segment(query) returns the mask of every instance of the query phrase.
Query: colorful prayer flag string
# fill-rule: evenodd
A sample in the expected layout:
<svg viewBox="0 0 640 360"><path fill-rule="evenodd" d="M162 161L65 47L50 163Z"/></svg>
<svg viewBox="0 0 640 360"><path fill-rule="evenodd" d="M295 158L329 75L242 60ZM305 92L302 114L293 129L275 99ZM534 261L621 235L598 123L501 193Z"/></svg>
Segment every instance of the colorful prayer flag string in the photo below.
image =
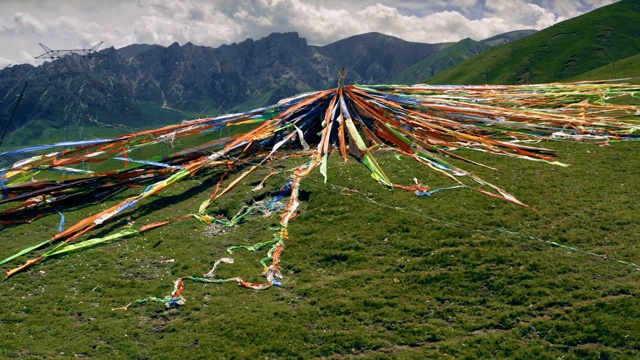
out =
<svg viewBox="0 0 640 360"><path fill-rule="evenodd" d="M336 150L345 163L354 158L368 169L372 178L383 186L411 191L422 197L446 189L475 188L478 192L522 206L529 207L504 189L447 160L453 158L472 166L486 166L454 153L456 149L467 148L488 153L564 166L551 150L529 144L546 139L617 141L640 139L638 106L613 104L610 99L631 98L640 90L639 86L612 81L527 85L444 86L426 85L404 86L397 85L343 86L333 89L308 93L282 100L271 106L236 114L186 121L180 124L123 135L115 138L77 141L35 146L0 153L0 158L12 164L0 171L0 226L22 226L52 213L62 215L61 230L50 237L0 261L0 266L49 246L54 248L6 272L6 277L10 277L48 258L117 240L191 217L203 222L216 222L207 212L216 200L235 189L236 185L267 162L294 154L308 157L308 162L292 170L287 188L288 202L280 212L282 229L276 239L254 245L253 249L273 245L263 262L267 284L249 284L235 278L242 286L261 289L279 284L280 272L279 260L287 234L287 225L297 214L301 181L318 167L326 182L330 180L328 157ZM211 168L239 173L220 192L222 176L212 196L200 205L196 213L178 219L156 223L140 229L129 228L104 237L77 241L81 237L112 221L120 215L146 205L148 199L181 181ZM427 184L397 184L374 157L378 148L389 148L454 181L456 186L431 190ZM64 213L105 199L121 191L137 187L142 191L63 229ZM180 304L184 280L215 282L232 281L188 276L178 279L171 298L149 298L138 302L157 301L172 304ZM175 149L169 155L145 157L144 148L169 141L174 145L182 139L191 146ZM234 226L241 217L232 221Z"/></svg>

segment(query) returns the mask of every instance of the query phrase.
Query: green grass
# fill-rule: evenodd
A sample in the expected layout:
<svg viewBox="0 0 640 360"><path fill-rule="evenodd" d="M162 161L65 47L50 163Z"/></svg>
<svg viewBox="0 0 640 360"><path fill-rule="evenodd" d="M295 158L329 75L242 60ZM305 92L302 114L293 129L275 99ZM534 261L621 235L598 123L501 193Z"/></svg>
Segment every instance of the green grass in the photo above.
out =
<svg viewBox="0 0 640 360"><path fill-rule="evenodd" d="M615 64L611 63L585 73L573 79L577 81L586 80L616 79L629 78L636 84L640 78L640 54L638 54L627 58L616 61Z"/></svg>
<svg viewBox="0 0 640 360"><path fill-rule="evenodd" d="M214 237L206 235L204 226L190 219L119 242L49 260L0 284L3 307L0 313L0 358L72 358L78 356L115 359L228 358L339 358L355 356L374 359L477 358L636 358L640 356L639 270L614 260L640 263L638 206L640 165L637 143L614 143L609 146L572 142L550 142L543 145L559 150L559 160L572 165L566 168L467 151L463 154L503 170L499 173L476 167L474 173L505 188L540 213L482 195L470 188L443 191L424 199L402 191L390 191L372 181L366 168L353 161L344 165L333 155L326 186L317 171L302 183L303 199L299 216L291 222L283 256L284 287L255 292L232 284L216 285L186 282L186 305L168 311L159 302L130 307L128 311L111 311L136 299L168 295L177 276L205 274L229 245L250 244L271 239L277 218L251 217L232 232ZM96 237L121 229L127 216L134 216L137 226L196 212L201 201L212 195L216 172L191 178L91 234ZM24 226L2 228L3 256L53 236L59 218L53 215ZM265 167L243 181L235 191L221 199L214 211L233 215L245 203L257 196L273 194L288 179L282 174L270 179L262 192L249 192L269 171ZM378 152L380 163L395 182L410 184L413 176L435 188L454 184L407 159L398 159L389 152ZM242 276L249 281L261 281L259 260L266 252L235 251L236 264L223 264L218 271L220 277ZM66 215L70 225L132 193ZM305 159L289 159L271 164L278 169L291 168ZM592 253L607 255L607 259L554 246L551 241ZM18 261L3 266L4 270L17 265Z"/></svg>
<svg viewBox="0 0 640 360"><path fill-rule="evenodd" d="M490 48L490 45L467 38L460 41L452 45L448 46L416 63L405 70L393 79L391 83L408 84L413 84L421 82L438 73L452 66L476 55Z"/></svg>
<svg viewBox="0 0 640 360"><path fill-rule="evenodd" d="M611 63L615 58L622 59L632 56L640 52L640 43L635 25L640 19L640 4L635 0L624 0L600 8L585 14L562 22L522 39L486 51L437 74L425 81L434 84L484 84L487 79L490 84L543 83L566 80Z"/></svg>

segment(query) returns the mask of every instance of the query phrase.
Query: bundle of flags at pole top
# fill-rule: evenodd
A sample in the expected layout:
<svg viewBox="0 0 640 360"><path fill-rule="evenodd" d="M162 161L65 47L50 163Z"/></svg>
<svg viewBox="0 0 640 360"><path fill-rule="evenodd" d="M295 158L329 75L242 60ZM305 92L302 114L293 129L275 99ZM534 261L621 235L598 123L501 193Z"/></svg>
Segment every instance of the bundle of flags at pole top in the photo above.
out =
<svg viewBox="0 0 640 360"><path fill-rule="evenodd" d="M640 140L639 112L637 106L612 104L610 100L635 96L640 87L615 81L526 85L443 86L429 85L401 86L394 85L344 86L341 81L336 89L306 93L282 100L274 105L236 114L186 121L180 124L104 139L63 142L17 149L0 153L0 159L14 162L0 171L0 226L28 224L40 217L58 213L62 218L59 231L50 237L0 261L3 266L47 247L41 254L5 272L10 277L48 258L138 234L191 217L208 224L218 221L207 212L216 199L233 190L236 185L267 162L295 153L309 158L307 162L291 171L288 185L288 204L280 212L281 231L274 238L265 266L266 284L250 284L239 278L210 281L214 282L235 281L246 287L263 289L279 282L280 272L279 258L287 235L287 225L297 214L300 181L317 168L327 181L329 155L333 153L348 162L351 158L366 166L374 180L387 187L429 194L429 188L423 184L397 184L374 158L376 148L387 148L451 179L460 186L468 187L471 182L479 192L527 207L512 194L449 162L448 158L458 159L472 166L485 166L456 154L455 149L468 148L488 153L537 161L563 166L548 149L530 145L525 140L559 139ZM207 168L238 169L235 179L222 179L212 190L213 194L190 216L150 224L136 229L133 225L107 237L79 240L82 236L124 214L145 206L146 199ZM87 196L100 200L135 185L143 185L139 194L127 198L64 229L64 215L58 209L82 207ZM193 139L194 146L162 156L143 157L145 147L177 139ZM180 278L171 301L179 304L182 283ZM88 164L96 168L88 171Z"/></svg>

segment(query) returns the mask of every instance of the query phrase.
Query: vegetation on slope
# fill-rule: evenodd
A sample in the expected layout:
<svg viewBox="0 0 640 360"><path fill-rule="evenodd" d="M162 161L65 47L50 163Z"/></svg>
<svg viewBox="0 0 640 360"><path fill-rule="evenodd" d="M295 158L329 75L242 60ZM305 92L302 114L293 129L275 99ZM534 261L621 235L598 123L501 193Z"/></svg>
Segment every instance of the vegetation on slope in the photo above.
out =
<svg viewBox="0 0 640 360"><path fill-rule="evenodd" d="M490 45L467 38L443 49L431 55L411 66L396 77L392 83L407 84L413 84L421 81L421 79L427 79L444 70L452 66L489 49Z"/></svg>
<svg viewBox="0 0 640 360"><path fill-rule="evenodd" d="M414 84L422 82L438 73L459 63L465 60L475 56L493 47L505 44L522 38L538 32L535 30L519 30L497 35L481 41L477 41L467 38L443 48L436 52L417 62L405 70L393 79L392 83L403 84Z"/></svg>
<svg viewBox="0 0 640 360"><path fill-rule="evenodd" d="M587 143L551 142L543 145L560 151L560 160L573 166L566 168L466 151L464 155L504 171L499 173L477 167L476 174L495 181L537 209L538 213L465 189L448 190L423 199L402 191L388 191L371 180L366 168L332 157L327 186L318 172L303 182L303 202L300 216L292 222L282 259L284 286L257 293L231 284L209 285L187 282L183 293L189 302L179 308L167 309L157 303L133 306L127 311L111 311L136 299L168 295L176 278L187 275L202 276L218 258L231 256L224 251L228 245L251 244L270 239L277 218L250 217L237 228L214 237L195 220L186 220L127 240L50 260L0 284L3 306L0 317L0 356L5 358L80 357L159 359L179 357L200 358L335 358L358 355L368 358L432 358L446 355L455 358L634 358L640 356L640 319L638 269L615 261L640 261L637 181L640 158L635 155L636 143L616 143L603 147ZM205 174L189 180L201 185L187 194L181 184L152 201L153 217L143 211L123 215L118 222L93 234L105 234L125 225L131 215L138 226L195 212L200 202L209 197L218 174ZM60 219L48 216L27 226L2 228L3 250L7 254L51 236ZM266 167L243 181L237 190L221 199L220 208L231 209L231 214L254 198L275 193L287 179L275 175L260 194L249 191L270 171ZM390 176L407 184L414 176L435 188L453 185L437 174L419 171L414 162L383 152L377 155ZM244 276L247 281L261 280L259 261L265 252L234 251L235 264L219 267L219 277ZM129 195L122 193L108 203L65 215L71 224ZM290 159L270 166L290 169L303 159ZM601 255L595 256L556 246L552 242Z"/></svg>
<svg viewBox="0 0 640 360"><path fill-rule="evenodd" d="M637 26L640 21L640 2L636 0L623 0L611 5L603 7L583 15L557 24L525 38L487 51L442 72L426 81L430 84L483 84L487 81L492 84L541 83L557 81L572 78L586 72L611 63L614 59L621 59L640 53L640 31Z"/></svg>
<svg viewBox="0 0 640 360"><path fill-rule="evenodd" d="M639 54L623 59L618 60L614 63L608 64L599 68L586 72L572 79L577 81L582 80L618 79L627 78L632 78L628 81L634 82L638 82L640 77L640 52Z"/></svg>

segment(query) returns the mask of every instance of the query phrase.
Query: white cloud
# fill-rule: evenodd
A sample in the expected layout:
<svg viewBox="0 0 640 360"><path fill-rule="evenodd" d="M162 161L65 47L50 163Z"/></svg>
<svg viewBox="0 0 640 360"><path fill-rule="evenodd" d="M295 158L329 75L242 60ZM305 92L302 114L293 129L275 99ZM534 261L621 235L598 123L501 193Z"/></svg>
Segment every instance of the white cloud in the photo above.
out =
<svg viewBox="0 0 640 360"><path fill-rule="evenodd" d="M527 6L530 10L524 15L524 19L530 18L536 22L531 26L535 29L540 30L548 27L561 20L553 13L537 5L533 4L527 4ZM522 22L526 24L526 20ZM523 18L521 14L521 19Z"/></svg>
<svg viewBox="0 0 640 360"><path fill-rule="evenodd" d="M16 62L10 59L2 57L0 57L0 69L4 68L10 65L16 64Z"/></svg>
<svg viewBox="0 0 640 360"><path fill-rule="evenodd" d="M24 50L22 50L18 55L19 63L32 63L34 59L34 55L33 55L28 52Z"/></svg>
<svg viewBox="0 0 640 360"><path fill-rule="evenodd" d="M474 20L468 18L459 11L441 11L422 17L401 14L394 8L379 4L368 7L358 13L360 22L367 19L372 28L384 28L386 33L408 40L420 42L442 42L455 41L468 37L479 40L501 33L521 29L542 29L554 24L557 20L554 14L534 4L528 4L523 1L507 1L503 2L487 3L488 15L480 19Z"/></svg>
<svg viewBox="0 0 640 360"><path fill-rule="evenodd" d="M22 12L17 12L10 14L0 12L0 32L7 32L15 34L30 34L41 35L47 32L47 26L38 18L28 13Z"/></svg>
<svg viewBox="0 0 640 360"><path fill-rule="evenodd" d="M43 35L47 30L47 26L41 21L37 18L29 14L21 12L18 12L13 15L13 20L17 28L14 31L18 32L23 31L31 32L38 35Z"/></svg>
<svg viewBox="0 0 640 360"><path fill-rule="evenodd" d="M235 41L243 29L232 14L226 14L218 10L214 5L197 1L177 1L143 0L139 5L145 10L145 14L133 22L128 39L129 41L147 43L155 43L163 45L168 45L176 41L182 44L189 42L204 45L212 45L216 46L226 42ZM258 24L264 26L269 20L259 16L255 16L248 11L238 14L237 19ZM119 43L117 47L127 45Z"/></svg>
<svg viewBox="0 0 640 360"><path fill-rule="evenodd" d="M233 14L234 18L240 21L248 21L259 25L265 27L273 26L274 24L272 16L256 16L250 15L247 11L243 9Z"/></svg>
<svg viewBox="0 0 640 360"><path fill-rule="evenodd" d="M463 8L467 8L475 6L476 6L481 2L478 0L452 0L448 2L451 6L455 6Z"/></svg>
<svg viewBox="0 0 640 360"><path fill-rule="evenodd" d="M523 0L507 0L498 2L490 1L487 2L487 8L491 10L495 16L497 16L508 21L513 25L527 26L531 28L540 29L554 24L557 20L556 15L550 10L528 2Z"/></svg>
<svg viewBox="0 0 640 360"><path fill-rule="evenodd" d="M308 38L313 43L325 43L334 39L343 38L345 33L355 34L370 31L368 24L360 22L353 18L351 12L345 9L314 6L298 0L291 0L287 6L280 6L284 10L289 12L290 25L293 25L292 29L297 29L303 36Z"/></svg>

